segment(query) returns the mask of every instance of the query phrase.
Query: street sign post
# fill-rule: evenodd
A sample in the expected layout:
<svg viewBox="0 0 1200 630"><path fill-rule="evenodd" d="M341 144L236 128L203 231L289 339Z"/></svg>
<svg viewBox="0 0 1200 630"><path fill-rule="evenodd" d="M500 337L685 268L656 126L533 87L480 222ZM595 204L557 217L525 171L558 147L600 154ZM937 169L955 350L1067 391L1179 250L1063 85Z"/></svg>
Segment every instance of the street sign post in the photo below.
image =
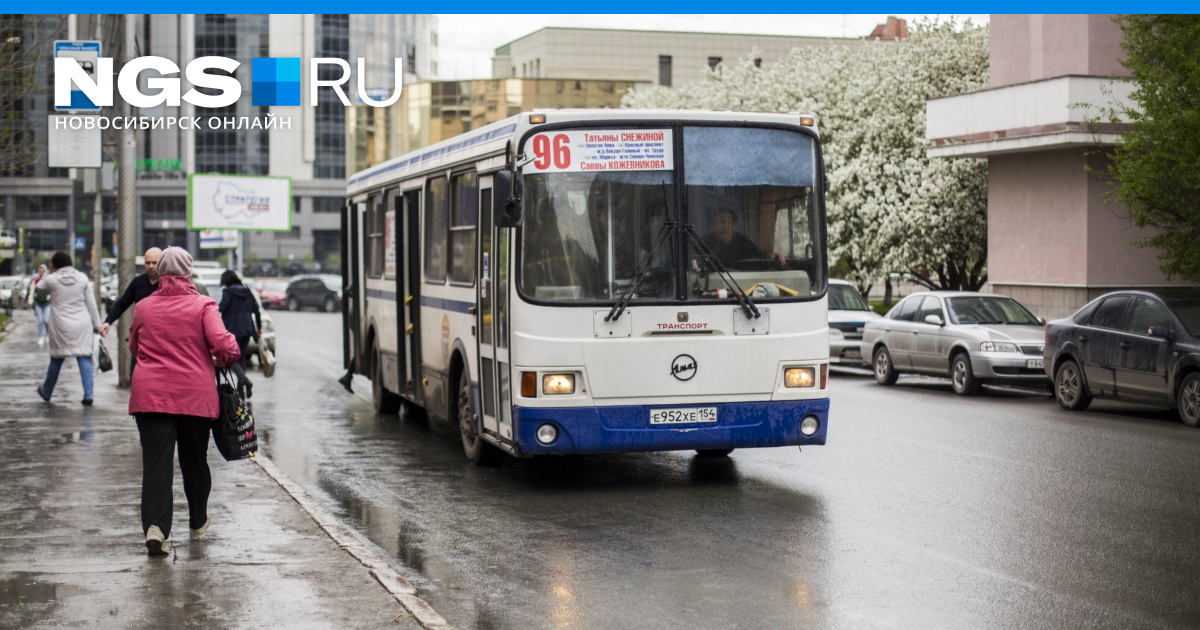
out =
<svg viewBox="0 0 1200 630"><path fill-rule="evenodd" d="M55 58L72 58L78 61L81 67L95 80L98 66L98 60L101 55L101 43L97 41L68 41L60 40L54 42L54 48ZM55 106L56 111L95 112L99 112L102 108L90 100L83 91L76 89L71 89L71 102L69 106Z"/></svg>

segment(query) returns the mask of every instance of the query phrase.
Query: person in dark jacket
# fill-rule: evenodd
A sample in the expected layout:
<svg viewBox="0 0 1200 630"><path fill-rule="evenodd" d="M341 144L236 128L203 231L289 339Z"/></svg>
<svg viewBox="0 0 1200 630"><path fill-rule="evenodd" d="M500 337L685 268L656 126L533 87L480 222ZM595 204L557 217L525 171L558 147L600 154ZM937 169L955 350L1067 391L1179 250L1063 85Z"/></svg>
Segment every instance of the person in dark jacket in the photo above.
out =
<svg viewBox="0 0 1200 630"><path fill-rule="evenodd" d="M100 336L106 336L111 327L122 315L127 309L151 294L158 288L159 276L157 267L162 251L155 246L145 251L143 258L146 272L136 275L119 298L113 304L100 327Z"/></svg>
<svg viewBox="0 0 1200 630"><path fill-rule="evenodd" d="M245 374L246 359L245 354L251 338L260 339L262 326L260 309L250 289L245 286L236 272L232 270L227 270L221 275L222 295L219 310L226 329L235 336L241 356L231 367L238 380L238 386L246 400L252 397L252 384Z"/></svg>

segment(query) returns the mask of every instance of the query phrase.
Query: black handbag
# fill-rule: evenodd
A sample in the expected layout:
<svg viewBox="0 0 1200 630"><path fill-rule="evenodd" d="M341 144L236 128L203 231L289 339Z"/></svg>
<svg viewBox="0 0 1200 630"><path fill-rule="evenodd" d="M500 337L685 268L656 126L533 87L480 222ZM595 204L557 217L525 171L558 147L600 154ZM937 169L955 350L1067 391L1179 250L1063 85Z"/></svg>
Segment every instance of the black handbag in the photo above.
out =
<svg viewBox="0 0 1200 630"><path fill-rule="evenodd" d="M113 370L113 364L110 356L102 341L99 345L98 358L98 367L101 372L107 372Z"/></svg>
<svg viewBox="0 0 1200 630"><path fill-rule="evenodd" d="M247 404L241 396L233 382L233 375L227 367L218 370L217 387L220 406L219 416L213 424L212 434L218 450L226 461L234 461L254 457L257 452L257 438L253 416Z"/></svg>

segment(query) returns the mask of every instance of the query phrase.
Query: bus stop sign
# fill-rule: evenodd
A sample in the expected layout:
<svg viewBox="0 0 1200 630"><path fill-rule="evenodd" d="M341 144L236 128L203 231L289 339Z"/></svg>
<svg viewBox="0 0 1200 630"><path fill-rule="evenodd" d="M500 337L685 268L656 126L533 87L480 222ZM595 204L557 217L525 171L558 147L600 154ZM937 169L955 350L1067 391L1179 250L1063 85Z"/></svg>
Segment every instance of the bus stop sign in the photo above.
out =
<svg viewBox="0 0 1200 630"><path fill-rule="evenodd" d="M97 41L66 41L60 40L54 42L55 58L74 58L95 82L97 68L101 50L101 43ZM62 107L55 105L55 111L99 112L101 107L90 100L83 91L74 88L78 87L72 85L70 105Z"/></svg>

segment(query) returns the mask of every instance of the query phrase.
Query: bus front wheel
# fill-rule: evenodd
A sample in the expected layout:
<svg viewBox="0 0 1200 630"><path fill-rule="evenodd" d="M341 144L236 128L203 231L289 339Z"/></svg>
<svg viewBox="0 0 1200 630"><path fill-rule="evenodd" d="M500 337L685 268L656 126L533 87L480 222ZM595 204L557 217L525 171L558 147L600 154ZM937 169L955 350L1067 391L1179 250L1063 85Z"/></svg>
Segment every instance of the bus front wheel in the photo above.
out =
<svg viewBox="0 0 1200 630"><path fill-rule="evenodd" d="M495 466L499 464L504 453L486 441L480 434L478 430L478 422L472 409L470 380L465 367L460 371L456 403L453 409L456 422L460 430L464 452L468 460L477 465L486 466Z"/></svg>

